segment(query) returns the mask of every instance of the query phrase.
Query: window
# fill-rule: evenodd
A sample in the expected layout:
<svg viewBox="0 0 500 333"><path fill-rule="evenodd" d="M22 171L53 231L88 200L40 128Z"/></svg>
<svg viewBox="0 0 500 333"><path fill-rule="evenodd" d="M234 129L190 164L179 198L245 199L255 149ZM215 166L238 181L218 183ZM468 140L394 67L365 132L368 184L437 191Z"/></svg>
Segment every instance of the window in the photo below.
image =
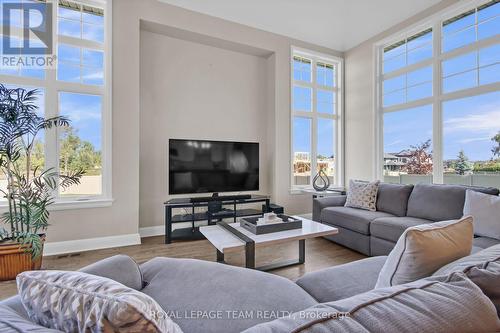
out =
<svg viewBox="0 0 500 333"><path fill-rule="evenodd" d="M341 60L319 55L306 51L294 50L292 60L292 84L291 88L292 98L292 163L291 170L292 178L291 183L293 188L312 187L312 179L321 169L328 175L331 185L342 185L342 179L340 167L340 141L342 129L341 112L341 89L340 81L341 75Z"/></svg>
<svg viewBox="0 0 500 333"><path fill-rule="evenodd" d="M449 19L445 20L442 24L442 52L444 53L473 43L485 39L492 37L498 34L500 27L500 2L496 1L490 1L480 6L459 14Z"/></svg>
<svg viewBox="0 0 500 333"><path fill-rule="evenodd" d="M402 68L432 57L432 29L428 29L384 48L383 57L383 72L388 73Z"/></svg>
<svg viewBox="0 0 500 333"><path fill-rule="evenodd" d="M451 184L459 184L479 186L492 186L500 188L500 134L500 91L459 99L449 100L443 103L443 159L444 183Z"/></svg>
<svg viewBox="0 0 500 333"><path fill-rule="evenodd" d="M110 159L111 154L110 137L110 115L111 91L110 86L111 62L106 53L110 46L110 31L106 28L110 25L107 14L111 12L111 3L104 1L77 1L59 0L54 2L52 15L57 28L54 32L54 51L57 55L57 68L0 68L0 82L5 85L16 87L36 88L40 90L39 98L40 110L47 118L62 114L71 120L71 127L49 130L40 137L35 149L35 165L46 169L50 168L66 173L82 169L86 172L80 183L65 190L58 190L58 200L71 202L91 200L106 200L111 198ZM4 181L0 178L0 188Z"/></svg>
<svg viewBox="0 0 500 333"><path fill-rule="evenodd" d="M377 101L377 112L379 116L379 145L376 171L388 182L405 183L438 183L492 186L500 187L500 0L490 1L469 1L469 10L460 4L429 19L426 27L419 31L407 34L408 38L397 38L395 42L388 41L378 44ZM411 41L419 41L421 50L415 58L409 54L418 47L410 47Z"/></svg>
<svg viewBox="0 0 500 333"><path fill-rule="evenodd" d="M432 183L432 177L433 161L431 152L432 132L432 105L425 105L425 106L384 113L383 117L384 139L384 156L383 169L385 181L397 183Z"/></svg>

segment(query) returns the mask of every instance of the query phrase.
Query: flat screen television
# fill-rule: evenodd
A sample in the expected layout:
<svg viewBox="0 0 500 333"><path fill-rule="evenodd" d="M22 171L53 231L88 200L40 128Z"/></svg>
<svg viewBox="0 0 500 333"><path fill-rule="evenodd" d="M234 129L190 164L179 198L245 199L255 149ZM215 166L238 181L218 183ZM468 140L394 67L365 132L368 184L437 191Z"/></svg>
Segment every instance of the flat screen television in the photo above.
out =
<svg viewBox="0 0 500 333"><path fill-rule="evenodd" d="M199 140L191 140L169 139L169 194L176 194L207 193L229 192L254 191L259 190L259 143Z"/></svg>

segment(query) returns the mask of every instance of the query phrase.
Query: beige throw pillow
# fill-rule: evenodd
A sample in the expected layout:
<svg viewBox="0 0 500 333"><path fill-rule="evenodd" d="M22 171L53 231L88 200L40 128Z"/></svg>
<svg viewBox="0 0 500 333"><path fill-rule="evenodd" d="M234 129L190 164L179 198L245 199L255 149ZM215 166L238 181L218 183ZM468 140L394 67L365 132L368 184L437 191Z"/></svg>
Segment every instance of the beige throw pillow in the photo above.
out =
<svg viewBox="0 0 500 333"><path fill-rule="evenodd" d="M400 237L394 248L390 253L379 275L375 288L382 288L411 282L423 278L427 277L446 264L470 254L472 248L473 234L473 221L472 217L465 217L459 220L445 221L420 225L408 228Z"/></svg>
<svg viewBox="0 0 500 333"><path fill-rule="evenodd" d="M349 184L349 189L345 205L347 207L357 208L372 211L376 211L376 206L378 189L380 181L371 182L367 182L351 180Z"/></svg>
<svg viewBox="0 0 500 333"><path fill-rule="evenodd" d="M66 332L93 333L102 332L106 333L117 332L174 333L182 333L181 329L170 319L162 309L152 298L145 294L127 287L113 280L79 272L47 271L31 271L22 273L17 276L17 285L21 300L31 320L42 326Z"/></svg>

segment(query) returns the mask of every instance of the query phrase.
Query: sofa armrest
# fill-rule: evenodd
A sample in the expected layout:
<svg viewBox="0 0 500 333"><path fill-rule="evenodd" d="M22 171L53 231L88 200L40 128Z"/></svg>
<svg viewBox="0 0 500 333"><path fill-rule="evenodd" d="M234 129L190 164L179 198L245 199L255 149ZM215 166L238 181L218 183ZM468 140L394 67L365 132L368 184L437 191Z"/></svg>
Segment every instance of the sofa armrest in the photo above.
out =
<svg viewBox="0 0 500 333"><path fill-rule="evenodd" d="M313 199L313 221L321 222L320 219L322 210L327 207L340 206L344 206L347 196L345 195L341 195L337 196L332 196L323 198L319 198Z"/></svg>
<svg viewBox="0 0 500 333"><path fill-rule="evenodd" d="M388 256L376 256L328 268L307 274L297 280L296 283L319 302L322 303L334 301L346 298L372 290L375 286L380 272Z"/></svg>
<svg viewBox="0 0 500 333"><path fill-rule="evenodd" d="M111 257L101 260L79 270L81 272L111 279L135 290L141 290L143 287L143 280L142 273L138 264L130 257L126 255L116 255Z"/></svg>

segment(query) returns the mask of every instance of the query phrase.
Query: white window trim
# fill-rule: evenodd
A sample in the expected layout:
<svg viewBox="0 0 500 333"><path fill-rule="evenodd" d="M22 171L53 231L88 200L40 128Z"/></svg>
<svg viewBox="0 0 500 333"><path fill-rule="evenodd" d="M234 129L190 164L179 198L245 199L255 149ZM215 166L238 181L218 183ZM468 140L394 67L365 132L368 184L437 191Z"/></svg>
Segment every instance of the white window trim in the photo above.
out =
<svg viewBox="0 0 500 333"><path fill-rule="evenodd" d="M82 3L103 8L105 13L104 17L105 39L103 44L58 35L57 16L58 3L56 0L52 9L53 19L53 28L55 41L54 46L54 52L57 53L57 46L59 42L76 46L104 50L104 87L84 84L64 82L56 79L56 70L46 70L44 79L40 79L18 76L0 75L0 81L10 84L45 89L45 115L49 117L56 116L59 109L58 97L60 91L84 94L93 94L102 96L103 103L102 108L102 194L94 196L76 197L66 198L58 196L55 203L51 206L50 210L65 210L87 208L94 208L111 206L113 201L112 192L112 4L112 0L74 0L75 2ZM45 132L45 158L49 165L58 165L59 143L57 129ZM0 202L0 212L6 209L6 202ZM57 142L57 148L49 147L47 142Z"/></svg>
<svg viewBox="0 0 500 333"><path fill-rule="evenodd" d="M302 190L312 188L312 180L315 175L316 166L317 134L317 121L319 118L335 120L335 177L334 175L335 183L330 187L340 187L344 186L344 118L344 90L343 86L344 80L344 59L342 58L305 49L299 47L291 46L290 61L290 157L290 176L289 178L291 194L301 194ZM294 151L293 147L294 133L294 116L304 117L311 119L311 183L307 185L294 185ZM312 112L300 111L293 110L294 101L293 94L293 89L295 85L312 88ZM335 114L318 113L316 110L316 96L315 92L318 88L335 92ZM312 60L311 68L312 74L312 78L311 82L295 81L293 75L294 56L301 56ZM325 62L335 66L335 87L326 87L316 83L316 66L317 62Z"/></svg>
<svg viewBox="0 0 500 333"><path fill-rule="evenodd" d="M500 43L500 35L472 43L445 53L441 53L441 43L442 39L441 30L442 21L483 5L492 0L468 0L448 7L398 33L376 42L373 46L374 62L374 103L373 107L375 119L375 138L376 148L374 152L374 179L383 179L384 134L383 121L383 113L399 111L425 105L433 105L433 183L444 184L443 155L443 118L442 105L444 101L470 97L500 90L500 82L484 85L442 94L441 61L462 55L496 44ZM431 65L432 63L433 69L433 96L419 100L383 108L383 80ZM426 29L432 27L433 57L416 64L410 65L385 75L383 73L383 48Z"/></svg>

